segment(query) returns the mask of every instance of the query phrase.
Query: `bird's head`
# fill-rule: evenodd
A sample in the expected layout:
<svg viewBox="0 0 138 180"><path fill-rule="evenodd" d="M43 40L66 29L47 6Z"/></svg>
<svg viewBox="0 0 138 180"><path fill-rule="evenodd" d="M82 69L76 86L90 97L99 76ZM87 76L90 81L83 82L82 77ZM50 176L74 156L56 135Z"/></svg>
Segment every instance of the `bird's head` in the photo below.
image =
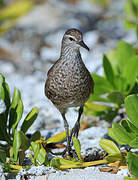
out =
<svg viewBox="0 0 138 180"><path fill-rule="evenodd" d="M88 50L89 52L89 50L88 46L84 43L83 39L83 35L82 34L79 30L75 29L70 29L66 31L63 37L63 41L61 42L65 45L63 46L69 46L74 48L75 49L81 47L82 47Z"/></svg>

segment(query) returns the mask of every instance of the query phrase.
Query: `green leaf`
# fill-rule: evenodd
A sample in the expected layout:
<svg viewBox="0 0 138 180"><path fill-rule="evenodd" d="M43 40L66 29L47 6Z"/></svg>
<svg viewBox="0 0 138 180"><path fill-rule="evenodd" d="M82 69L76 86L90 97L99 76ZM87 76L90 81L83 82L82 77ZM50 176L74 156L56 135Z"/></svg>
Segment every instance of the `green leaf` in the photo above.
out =
<svg viewBox="0 0 138 180"><path fill-rule="evenodd" d="M134 137L136 138L134 139L129 143L130 147L137 148L138 148L138 137Z"/></svg>
<svg viewBox="0 0 138 180"><path fill-rule="evenodd" d="M24 151L28 149L29 147L29 141L26 135L21 131L19 131L20 133L22 145L21 143L21 149Z"/></svg>
<svg viewBox="0 0 138 180"><path fill-rule="evenodd" d="M34 159L36 159L40 150L40 144L39 143L31 142L31 146L34 153Z"/></svg>
<svg viewBox="0 0 138 180"><path fill-rule="evenodd" d="M18 132L15 128L14 138L13 143L13 151L14 157L14 161L17 161L18 157L18 153L21 146L21 142L22 144L21 139L21 135L19 130Z"/></svg>
<svg viewBox="0 0 138 180"><path fill-rule="evenodd" d="M97 111L97 112L109 110L111 107L107 106L109 105L96 104L88 102L87 103L86 101L85 106L92 111Z"/></svg>
<svg viewBox="0 0 138 180"><path fill-rule="evenodd" d="M6 152L4 150L0 149L0 161L3 163L7 162L6 161Z"/></svg>
<svg viewBox="0 0 138 180"><path fill-rule="evenodd" d="M138 4L137 0L127 0L125 4L125 6L124 10L127 16L131 17L132 18L137 18L138 14Z"/></svg>
<svg viewBox="0 0 138 180"><path fill-rule="evenodd" d="M108 135L113 139L116 141L117 141L118 144L121 144L122 142L118 137L117 139L115 132L114 134L113 128L109 128L108 131Z"/></svg>
<svg viewBox="0 0 138 180"><path fill-rule="evenodd" d="M111 84L114 88L114 74L111 64L106 55L104 55L103 60L103 65L104 71L106 78Z"/></svg>
<svg viewBox="0 0 138 180"><path fill-rule="evenodd" d="M38 109L39 108L35 107L31 110L32 111L28 113L30 114L28 114L23 122L22 127L21 125L21 129L25 134L29 128L33 123L36 119L38 115Z"/></svg>
<svg viewBox="0 0 138 180"><path fill-rule="evenodd" d="M129 96L125 98L125 106L127 115L131 122L137 127L138 127L138 96L134 95L129 95Z"/></svg>
<svg viewBox="0 0 138 180"><path fill-rule="evenodd" d="M21 98L20 91L16 88L14 88L14 92L11 105L10 108L9 123L9 130L11 128L14 123L15 123L17 118L17 114L16 109L17 111L18 102L19 102Z"/></svg>
<svg viewBox="0 0 138 180"><path fill-rule="evenodd" d="M110 51L107 55L108 58L112 66L114 73L117 75L123 74L124 72L125 67L130 59L130 58L136 54L134 49L133 46L123 41L120 41L117 46L117 49Z"/></svg>
<svg viewBox="0 0 138 180"><path fill-rule="evenodd" d="M96 74L92 74L93 80L94 78L95 85L94 90L94 94L97 95L106 94L104 93L112 92L113 88L111 84L110 84L108 80L107 80L103 77Z"/></svg>
<svg viewBox="0 0 138 180"><path fill-rule="evenodd" d="M125 177L124 176L124 180L138 180L138 178Z"/></svg>
<svg viewBox="0 0 138 180"><path fill-rule="evenodd" d="M138 177L138 155L137 157L134 153L128 152L126 159L127 160L128 166L130 173L136 177L137 179Z"/></svg>
<svg viewBox="0 0 138 180"><path fill-rule="evenodd" d="M56 157L52 159L50 163L51 166L56 168L60 168L60 166L66 166L67 164L67 166L76 164L80 164L82 163L78 162L77 163L73 161L64 159L62 158Z"/></svg>
<svg viewBox="0 0 138 180"><path fill-rule="evenodd" d="M91 102L89 103L94 102L110 102L109 99L107 99L106 95L105 97L101 97L100 95L91 94L90 97L87 102Z"/></svg>
<svg viewBox="0 0 138 180"><path fill-rule="evenodd" d="M41 135L39 131L37 131L33 133L31 137L31 141L35 141L40 139Z"/></svg>
<svg viewBox="0 0 138 180"><path fill-rule="evenodd" d="M108 130L108 133L110 137L111 137L121 145L127 144L125 145L127 145L132 141L135 136L127 132L123 127L118 124L119 123L114 122L111 129L110 127Z"/></svg>
<svg viewBox="0 0 138 180"><path fill-rule="evenodd" d="M50 162L50 165L51 167L60 168L61 163L60 165L60 159L53 158Z"/></svg>
<svg viewBox="0 0 138 180"><path fill-rule="evenodd" d="M41 148L37 156L37 160L38 160L40 164L43 164L45 161L47 163L44 165L49 164L48 159L47 162L46 161L46 155L47 155L46 151L41 144Z"/></svg>
<svg viewBox="0 0 138 180"><path fill-rule="evenodd" d="M10 104L10 97L9 86L8 85L4 80L4 76L3 78L1 76L1 79L3 79L2 81L0 81L0 98L5 102L6 108L5 117L6 117L5 121L6 120L5 124L7 124L7 120Z"/></svg>
<svg viewBox="0 0 138 180"><path fill-rule="evenodd" d="M125 67L123 76L126 78L126 91L130 92L132 88L133 88L136 81L136 79L138 75L138 56L132 56L134 57L130 58Z"/></svg>
<svg viewBox="0 0 138 180"><path fill-rule="evenodd" d="M108 161L104 159L104 160L93 161L89 162L76 162L69 160L68 160L61 158L56 157L52 159L50 163L51 166L59 169L64 170L71 168L84 168L90 166L98 165L100 164L104 164L108 162Z"/></svg>
<svg viewBox="0 0 138 180"><path fill-rule="evenodd" d="M47 140L47 144L52 143L62 142L62 141L66 139L66 132L65 131L63 132L51 137ZM70 131L69 132L70 134Z"/></svg>
<svg viewBox="0 0 138 180"><path fill-rule="evenodd" d="M112 163L113 162L122 160L122 154L120 153L118 154L108 155L105 159L109 162L107 163Z"/></svg>
<svg viewBox="0 0 138 180"><path fill-rule="evenodd" d="M34 153L34 157L32 158L34 162L33 162L36 166L36 160L40 163L38 164L42 164L49 165L49 160L48 162L47 154L45 150L41 144L40 143L32 142L31 141L31 146Z"/></svg>
<svg viewBox="0 0 138 180"><path fill-rule="evenodd" d="M101 139L99 144L101 148L103 148L109 155L120 154L121 154L120 151L114 142L110 140L106 139Z"/></svg>
<svg viewBox="0 0 138 180"><path fill-rule="evenodd" d="M74 136L72 138L74 147L75 149L75 151L80 161L82 161L81 154L81 147L79 139Z"/></svg>
<svg viewBox="0 0 138 180"><path fill-rule="evenodd" d="M23 104L21 98L18 102L16 110L16 117L15 121L12 125L12 130L13 134L16 128L17 128L18 124L20 121L22 117L23 111Z"/></svg>
<svg viewBox="0 0 138 180"><path fill-rule="evenodd" d="M108 95L108 99L109 98L111 102L118 104L118 106L119 106L124 103L124 97L122 93L120 92L115 91L111 93Z"/></svg>
<svg viewBox="0 0 138 180"><path fill-rule="evenodd" d="M115 87L116 91L118 91L125 95L127 95L126 88L126 86L127 82L125 76L124 78L122 74L115 76Z"/></svg>
<svg viewBox="0 0 138 180"><path fill-rule="evenodd" d="M137 128L128 120L124 119L121 121L121 125L125 128L127 132L136 134L137 136L138 132L138 128Z"/></svg>
<svg viewBox="0 0 138 180"><path fill-rule="evenodd" d="M20 1L17 1L12 4L9 5L2 9L1 8L0 15L0 21L2 21L10 19L15 19L23 15L31 9L33 5L32 1L24 0Z"/></svg>
<svg viewBox="0 0 138 180"><path fill-rule="evenodd" d="M8 136L7 129L7 125L5 124L6 120L6 116L5 113L1 114L0 115L0 140L5 141L7 141L10 145L12 142L9 135Z"/></svg>

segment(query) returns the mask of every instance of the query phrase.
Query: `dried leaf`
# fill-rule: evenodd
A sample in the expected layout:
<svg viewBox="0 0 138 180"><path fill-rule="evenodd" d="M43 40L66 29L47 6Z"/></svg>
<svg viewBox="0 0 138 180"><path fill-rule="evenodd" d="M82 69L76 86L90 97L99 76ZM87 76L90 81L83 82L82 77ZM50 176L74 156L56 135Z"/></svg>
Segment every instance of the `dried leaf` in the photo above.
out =
<svg viewBox="0 0 138 180"><path fill-rule="evenodd" d="M114 167L111 167L107 168L100 168L98 169L102 172L109 172L113 174L116 174L118 172L118 168Z"/></svg>

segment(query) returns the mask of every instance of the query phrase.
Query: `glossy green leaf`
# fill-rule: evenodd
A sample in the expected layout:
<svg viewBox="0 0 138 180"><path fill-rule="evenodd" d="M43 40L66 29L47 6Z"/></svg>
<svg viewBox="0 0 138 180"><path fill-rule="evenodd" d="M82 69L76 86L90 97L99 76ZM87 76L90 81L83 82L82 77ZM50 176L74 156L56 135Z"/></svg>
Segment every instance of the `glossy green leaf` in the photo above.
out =
<svg viewBox="0 0 138 180"><path fill-rule="evenodd" d="M11 102L10 101L10 92L9 87L7 83L4 83L3 88L4 86L5 96L4 101L6 105L6 120L8 117L8 115Z"/></svg>
<svg viewBox="0 0 138 180"><path fill-rule="evenodd" d="M17 128L18 124L20 121L22 117L23 111L23 104L21 98L18 102L16 109L15 113L16 111L16 117L15 121L12 125L12 131L14 134L14 130ZM15 116L14 115L14 117L15 117Z"/></svg>
<svg viewBox="0 0 138 180"><path fill-rule="evenodd" d="M40 150L40 144L39 143L31 142L31 146L34 153L34 159L36 159Z"/></svg>
<svg viewBox="0 0 138 180"><path fill-rule="evenodd" d="M21 146L21 142L22 144L21 140L21 136L20 132L15 129L14 137L13 144L13 151L14 157L14 161L17 161L18 157L18 153Z"/></svg>
<svg viewBox="0 0 138 180"><path fill-rule="evenodd" d="M130 94L137 94L138 90L138 77L137 77L134 87L131 89Z"/></svg>
<svg viewBox="0 0 138 180"><path fill-rule="evenodd" d="M66 132L65 131L63 132L51 137L47 140L47 144L52 143L62 142L62 141L66 139ZM70 134L70 131L69 132Z"/></svg>
<svg viewBox="0 0 138 180"><path fill-rule="evenodd" d="M3 163L7 162L6 161L6 152L4 150L0 149L0 161Z"/></svg>
<svg viewBox="0 0 138 180"><path fill-rule="evenodd" d="M0 98L4 101L6 106L6 110L5 114L6 120L5 118L6 122L5 120L5 126L7 124L7 120L10 104L10 96L9 87L7 83L5 82L4 77L3 78L1 74L0 88Z"/></svg>
<svg viewBox="0 0 138 180"><path fill-rule="evenodd" d="M108 110L110 107L106 105L99 104L89 103L91 102L87 102L86 101L85 106L92 111L97 111L98 112Z"/></svg>
<svg viewBox="0 0 138 180"><path fill-rule="evenodd" d="M0 114L0 132L1 136L0 138L1 140L5 140L9 143L11 143L11 141L9 135L7 133L7 121L8 113L10 105L10 97L9 88L7 83L5 83L5 79L4 76L3 76L0 74L0 97L5 103L6 107L6 111L2 114Z"/></svg>
<svg viewBox="0 0 138 180"><path fill-rule="evenodd" d="M137 148L138 148L138 137L136 137L129 143L130 147Z"/></svg>
<svg viewBox="0 0 138 180"><path fill-rule="evenodd" d="M138 96L134 95L129 95L129 96L125 98L125 106L127 115L131 122L137 127L138 127Z"/></svg>
<svg viewBox="0 0 138 180"><path fill-rule="evenodd" d="M6 116L4 112L3 114L0 114L0 140L6 141L10 144L12 144L12 142L9 135L8 136L7 130L7 126L5 124L6 120Z"/></svg>
<svg viewBox="0 0 138 180"><path fill-rule="evenodd" d="M40 164L43 164L45 162L46 158L46 154L47 154L45 149L44 149L42 145L41 146L40 151L39 152L37 156L38 157L36 157Z"/></svg>
<svg viewBox="0 0 138 180"><path fill-rule="evenodd" d="M128 120L124 119L121 121L121 125L125 128L127 132L136 134L137 136L138 134L138 128L137 128Z"/></svg>
<svg viewBox="0 0 138 180"><path fill-rule="evenodd" d="M112 126L113 127L109 129L108 132L109 136L111 137L121 145L125 144L129 144L133 139L135 136L129 133L122 127L117 123L115 121Z"/></svg>
<svg viewBox="0 0 138 180"><path fill-rule="evenodd" d="M120 140L117 136L116 138L116 135L113 130L113 128L109 128L108 130L108 134L111 138L112 137L113 140L114 138L115 142L116 140L118 144L122 144L121 138Z"/></svg>
<svg viewBox="0 0 138 180"><path fill-rule="evenodd" d="M126 91L130 92L130 91L134 86L136 79L136 78L138 75L138 56L132 56L134 57L130 58L125 67L123 76L126 78Z"/></svg>
<svg viewBox="0 0 138 180"><path fill-rule="evenodd" d="M103 60L103 65L104 71L106 78L111 84L114 88L114 74L111 64L106 55L104 55Z"/></svg>
<svg viewBox="0 0 138 180"><path fill-rule="evenodd" d="M21 145L21 149L24 151L28 149L29 147L29 141L26 135L21 131L20 132L21 140L22 144Z"/></svg>
<svg viewBox="0 0 138 180"><path fill-rule="evenodd" d="M21 125L21 129L25 134L29 128L34 122L36 119L38 115L38 109L39 108L35 107L31 110L32 111L28 113L30 114L28 114L23 122L22 127Z"/></svg>
<svg viewBox="0 0 138 180"><path fill-rule="evenodd" d="M99 144L101 148L103 148L109 155L120 154L121 154L120 151L114 142L110 140L106 139L101 139Z"/></svg>
<svg viewBox="0 0 138 180"><path fill-rule="evenodd" d="M109 80L107 80L103 77L96 74L92 74L93 80L94 78L95 85L94 90L94 94L97 95L106 94L104 93L112 92L113 88L112 85L107 81Z"/></svg>
<svg viewBox="0 0 138 180"><path fill-rule="evenodd" d="M16 88L14 88L14 92L11 105L10 108L9 124L9 127L10 129L15 122L16 122L17 116L17 112L16 112L19 100L21 99L20 91Z"/></svg>
<svg viewBox="0 0 138 180"><path fill-rule="evenodd" d="M127 82L126 78L122 76L122 74L115 76L115 90L122 93L122 94L126 95L127 94L126 87Z"/></svg>
<svg viewBox="0 0 138 180"><path fill-rule="evenodd" d="M74 147L75 149L75 151L80 161L82 161L81 154L81 147L79 139L73 136L72 138Z"/></svg>
<svg viewBox="0 0 138 180"><path fill-rule="evenodd" d="M87 102L91 102L89 103L96 102L103 102L107 103L110 102L108 98L107 100L107 96L103 97L99 95L91 94L90 97Z"/></svg>
<svg viewBox="0 0 138 180"><path fill-rule="evenodd" d="M137 157L134 153L128 152L126 159L127 160L128 166L130 173L136 177L137 179L138 177L138 155Z"/></svg>
<svg viewBox="0 0 138 180"><path fill-rule="evenodd" d="M49 165L49 161L48 160L46 151L40 143L32 142L31 141L31 146L34 153L34 157L32 158L33 160L33 164L37 165L35 164L37 164L36 161L36 160L40 163L38 164L42 164Z"/></svg>
<svg viewBox="0 0 138 180"><path fill-rule="evenodd" d="M134 49L133 46L123 41L120 41L117 46L117 49L113 50L108 53L107 52L107 56L109 60L112 65L113 70L116 75L119 75L124 73L125 66L126 66L131 57L135 55L136 54Z"/></svg>

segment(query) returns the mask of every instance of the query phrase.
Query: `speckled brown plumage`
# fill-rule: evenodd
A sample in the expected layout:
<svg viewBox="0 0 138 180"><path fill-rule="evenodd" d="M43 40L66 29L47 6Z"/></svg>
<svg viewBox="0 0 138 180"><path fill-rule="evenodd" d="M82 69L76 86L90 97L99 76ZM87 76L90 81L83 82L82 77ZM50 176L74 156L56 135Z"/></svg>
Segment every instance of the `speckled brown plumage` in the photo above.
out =
<svg viewBox="0 0 138 180"><path fill-rule="evenodd" d="M82 46L87 49L89 48L84 44L82 37L82 33L79 30L75 29L69 29L64 35L63 37L60 57L48 72L47 78L45 86L45 93L47 97L48 97L61 113L63 117L65 125L66 126L68 126L66 123L65 114L70 107L77 107L77 106L81 107L81 112L79 113L78 122L80 121L80 117L83 110L84 103L89 99L90 93L93 93L94 87L94 82L90 74L82 60L79 48ZM64 128L67 129L66 127Z"/></svg>

